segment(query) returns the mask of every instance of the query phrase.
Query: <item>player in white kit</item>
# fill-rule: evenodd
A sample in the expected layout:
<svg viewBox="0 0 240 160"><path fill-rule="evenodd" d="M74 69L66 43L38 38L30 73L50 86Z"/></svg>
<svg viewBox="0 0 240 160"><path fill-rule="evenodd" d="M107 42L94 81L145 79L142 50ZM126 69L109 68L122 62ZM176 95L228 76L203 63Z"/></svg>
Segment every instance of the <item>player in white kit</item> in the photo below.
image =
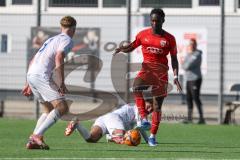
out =
<svg viewBox="0 0 240 160"><path fill-rule="evenodd" d="M132 105L126 104L120 108L110 113L108 113L96 119L94 123L91 128L90 132L85 128L77 121L70 121L65 131L65 135L68 136L76 129L84 139L88 142L96 143L103 135L106 135L108 140L112 141L119 144L123 144L124 142L124 135L126 131L132 129L136 126L139 126L141 123L137 107L136 105ZM152 100L146 100L146 110L150 113L151 113L153 109Z"/></svg>
<svg viewBox="0 0 240 160"><path fill-rule="evenodd" d="M29 68L27 74L27 81L25 86L22 92L25 96L29 96L32 92L39 101L43 106L45 111L38 120L35 128L32 135L29 138L27 145L26 144L27 149L49 149L48 145L43 141L43 135L47 129L51 127L60 117L68 112L68 106L65 100L65 96L64 95L67 90L64 81L64 58L68 53L72 49L73 45L72 37L74 36L76 27L76 21L73 17L69 16L65 16L60 20L61 28L61 33L57 35L46 40L42 47L38 51L30 63ZM59 84L53 81L52 75L54 71L56 74L56 79Z"/></svg>

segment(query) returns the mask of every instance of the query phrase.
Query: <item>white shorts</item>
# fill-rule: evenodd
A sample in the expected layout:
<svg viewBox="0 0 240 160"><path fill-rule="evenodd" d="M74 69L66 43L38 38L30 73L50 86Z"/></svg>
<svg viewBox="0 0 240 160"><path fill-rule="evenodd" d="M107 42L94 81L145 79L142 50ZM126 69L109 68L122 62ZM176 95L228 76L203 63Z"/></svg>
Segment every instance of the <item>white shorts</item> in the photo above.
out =
<svg viewBox="0 0 240 160"><path fill-rule="evenodd" d="M56 85L53 81L50 81L45 79L39 75L28 75L27 78L27 80L32 91L34 95L39 101L40 102L50 102L54 100L60 99L64 99L65 97L60 95L58 91L57 92L58 88Z"/></svg>
<svg viewBox="0 0 240 160"><path fill-rule="evenodd" d="M118 114L113 113L109 113L96 119L94 124L92 125L94 126L98 126L102 129L103 135L108 134L112 135L113 131L116 129L126 130L125 129L123 122L121 118Z"/></svg>

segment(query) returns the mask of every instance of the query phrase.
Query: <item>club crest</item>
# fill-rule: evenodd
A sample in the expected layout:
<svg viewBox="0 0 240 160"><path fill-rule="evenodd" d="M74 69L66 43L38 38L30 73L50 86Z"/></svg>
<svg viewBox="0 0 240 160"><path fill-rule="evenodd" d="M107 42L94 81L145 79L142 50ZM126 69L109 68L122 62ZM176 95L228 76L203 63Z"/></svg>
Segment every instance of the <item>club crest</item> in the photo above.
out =
<svg viewBox="0 0 240 160"><path fill-rule="evenodd" d="M160 43L161 47L165 47L167 43L167 41L165 40L160 40Z"/></svg>

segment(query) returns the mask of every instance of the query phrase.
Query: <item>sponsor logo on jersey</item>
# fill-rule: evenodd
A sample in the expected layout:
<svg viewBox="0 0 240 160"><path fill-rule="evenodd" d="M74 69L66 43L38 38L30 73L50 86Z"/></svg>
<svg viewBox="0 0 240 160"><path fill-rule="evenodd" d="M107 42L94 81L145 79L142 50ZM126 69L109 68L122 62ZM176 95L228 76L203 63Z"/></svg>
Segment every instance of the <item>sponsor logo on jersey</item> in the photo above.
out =
<svg viewBox="0 0 240 160"><path fill-rule="evenodd" d="M147 51L148 49L149 53L154 54L162 54L163 53L163 49L159 48L151 47L147 47Z"/></svg>

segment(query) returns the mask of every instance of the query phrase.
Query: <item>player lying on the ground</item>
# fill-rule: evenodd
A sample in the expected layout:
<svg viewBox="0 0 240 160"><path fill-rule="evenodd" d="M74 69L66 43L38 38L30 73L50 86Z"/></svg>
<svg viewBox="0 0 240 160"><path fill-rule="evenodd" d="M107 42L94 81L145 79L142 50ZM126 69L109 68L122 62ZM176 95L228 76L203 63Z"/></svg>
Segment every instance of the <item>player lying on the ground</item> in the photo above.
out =
<svg viewBox="0 0 240 160"><path fill-rule="evenodd" d="M136 105L132 106L128 104L126 104L120 108L110 113L108 113L96 119L92 127L91 128L90 132L80 124L77 120L69 122L69 123L65 131L65 135L68 136L76 129L80 134L86 141L91 143L95 143L104 135L106 135L108 141L112 141L118 144L124 144L124 135L126 131L132 129L136 126L138 126L141 124L140 119L138 112L137 106ZM153 107L152 106L152 99L150 100L146 100L146 106L145 104L146 109L148 112L148 114L152 112ZM138 127L135 128L138 128L140 132L147 143L147 137L145 131Z"/></svg>

